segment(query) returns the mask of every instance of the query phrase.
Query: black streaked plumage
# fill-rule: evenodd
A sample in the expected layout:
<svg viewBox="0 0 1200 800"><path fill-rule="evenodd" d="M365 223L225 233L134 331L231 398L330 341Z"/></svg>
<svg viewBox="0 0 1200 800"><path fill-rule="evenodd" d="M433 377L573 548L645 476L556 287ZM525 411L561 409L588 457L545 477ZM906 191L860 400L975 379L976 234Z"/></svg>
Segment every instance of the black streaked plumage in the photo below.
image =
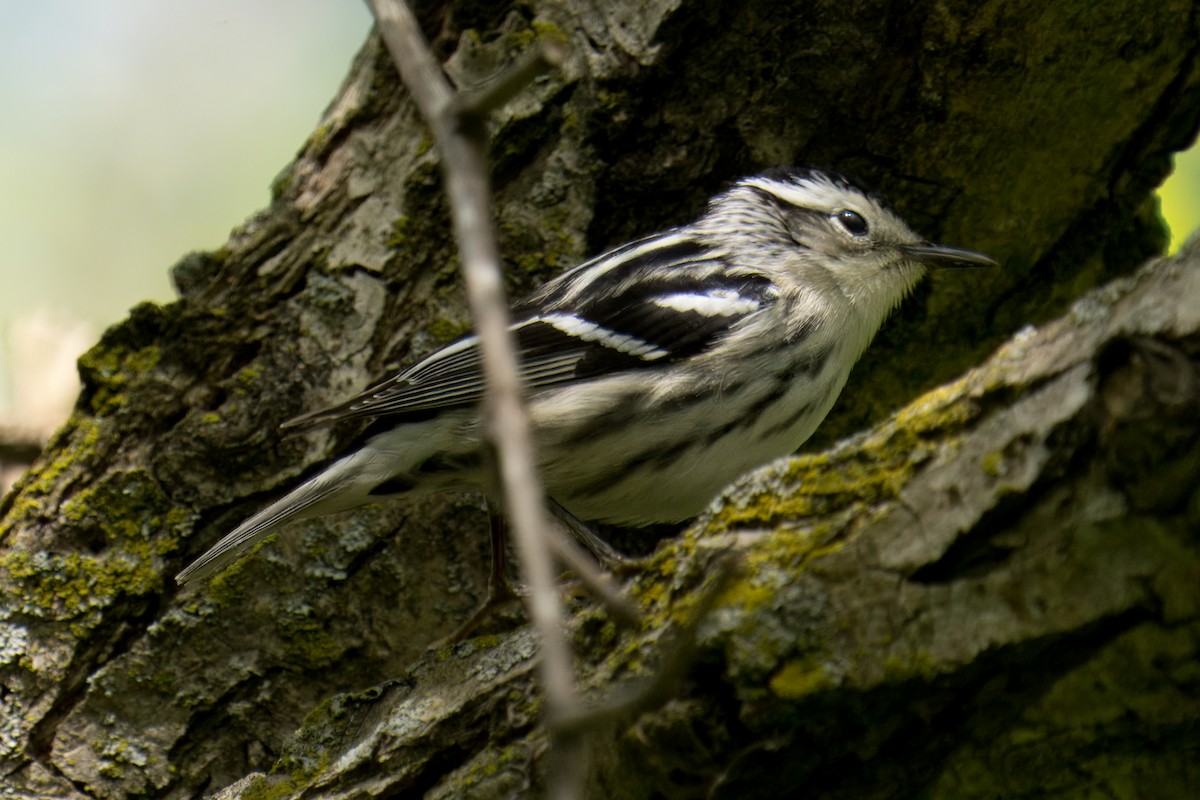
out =
<svg viewBox="0 0 1200 800"><path fill-rule="evenodd" d="M515 305L512 329L519 348L542 471L550 496L578 518L628 525L674 522L698 513L715 493L746 470L797 449L825 417L857 360L888 314L931 265L980 265L994 263L975 253L930 245L915 234L883 201L843 175L818 170L782 169L743 179L712 200L707 211L693 223L623 245L563 274ZM282 525L298 519L348 509L387 495L485 487L483 430L477 407L484 391L479 343L469 336L336 406L295 419L287 428L352 419L374 420L346 454L238 526L176 578L181 582L212 574Z"/></svg>

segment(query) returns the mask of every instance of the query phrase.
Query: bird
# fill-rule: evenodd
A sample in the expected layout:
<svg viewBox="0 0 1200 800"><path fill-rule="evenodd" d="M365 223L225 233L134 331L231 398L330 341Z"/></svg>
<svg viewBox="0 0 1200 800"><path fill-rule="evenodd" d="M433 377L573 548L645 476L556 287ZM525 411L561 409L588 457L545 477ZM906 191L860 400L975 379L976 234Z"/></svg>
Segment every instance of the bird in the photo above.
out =
<svg viewBox="0 0 1200 800"><path fill-rule="evenodd" d="M721 490L745 472L799 449L829 413L854 366L890 313L932 267L994 267L998 263L981 253L932 243L915 233L882 197L839 171L812 167L777 167L733 182L692 222L628 242L567 270L512 306L510 331L516 342L540 468L549 498L577 520L628 527L680 522L699 514ZM212 576L286 524L393 498L442 491L485 491L492 485L480 405L485 389L478 336L468 335L329 408L309 413L283 424L288 431L352 420L366 425L361 435L322 469L245 520L177 575L179 585Z"/></svg>

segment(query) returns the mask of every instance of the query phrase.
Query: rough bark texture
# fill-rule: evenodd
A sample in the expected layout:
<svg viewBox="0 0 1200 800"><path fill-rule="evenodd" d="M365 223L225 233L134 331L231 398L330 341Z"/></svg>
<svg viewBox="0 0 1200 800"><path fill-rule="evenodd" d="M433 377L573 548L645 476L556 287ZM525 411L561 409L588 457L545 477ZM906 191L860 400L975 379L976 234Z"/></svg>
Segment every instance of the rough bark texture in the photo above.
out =
<svg viewBox="0 0 1200 800"><path fill-rule="evenodd" d="M595 730L590 797L713 797L1194 797L1200 785L1200 332L1200 241L1183 258L1150 266L1083 299L1062 320L1020 333L979 368L914 402L881 425L820 455L789 458L744 478L682 537L662 544L630 589L648 615L642 634L623 637L596 611L580 613L574 633L583 681L597 699L612 696L653 670L718 556L737 551L749 567L702 626L703 653L684 692L662 709ZM519 796L537 786L545 751L532 668L537 646L528 630L427 653L393 683L325 703L289 742L273 776L251 779L222 796L371 797L410 793L442 798Z"/></svg>
<svg viewBox="0 0 1200 800"><path fill-rule="evenodd" d="M169 577L267 497L332 453L354 430L280 437L278 422L346 395L376 374L446 343L468 328L431 143L380 44L370 39L318 129L277 182L272 206L237 230L223 250L186 257L174 270L180 302L138 308L80 361L85 387L74 416L0 509L0 797L192 797L275 767L229 791L234 796L502 795L537 786L543 761L530 663L536 648L524 630L421 656L479 602L487 566L481 503L471 497L392 505L301 525L201 590L178 594ZM648 614L644 632L622 638L593 610L576 620L581 673L597 696L653 667L671 620L683 619L716 551L742 549L749 568L704 628L704 655L677 701L629 726L597 732L593 779L596 796L773 796L803 786L808 796L1196 796L1199 785L1197 583L1200 256L1193 253L1090 296L1045 330L1021 333L987 364L836 450L781 464L742 483L716 512L661 548L632 589ZM891 321L857 371L822 440L825 444L959 373L1027 323L1047 322L1087 289L1131 271L1163 243L1151 193L1200 121L1197 8L1193 2L804 3L566 2L421 4L426 27L460 86L480 84L540 35L566 37L573 53L564 74L541 79L494 121L498 225L516 293L601 248L691 216L723 181L777 162L834 164L868 177L927 236L997 256L1004 270L937 276Z"/></svg>

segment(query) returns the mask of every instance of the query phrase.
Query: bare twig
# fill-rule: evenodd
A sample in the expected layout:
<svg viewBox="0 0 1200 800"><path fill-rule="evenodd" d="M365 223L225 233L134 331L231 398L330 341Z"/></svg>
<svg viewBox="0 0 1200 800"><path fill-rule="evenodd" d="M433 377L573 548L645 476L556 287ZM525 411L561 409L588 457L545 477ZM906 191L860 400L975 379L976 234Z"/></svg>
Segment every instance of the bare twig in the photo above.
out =
<svg viewBox="0 0 1200 800"><path fill-rule="evenodd" d="M467 287L468 298L480 342L487 385L485 401L490 436L496 445L506 509L513 523L521 571L530 590L527 600L530 616L541 638L540 674L549 719L574 716L578 707L571 658L555 588L549 522L543 489L536 473L528 414L521 396L516 352L508 330L509 315L500 272L498 248L492 224L483 114L512 95L544 66L529 62L497 83L491 91L461 102L431 53L409 8L400 0L369 0L380 32L404 82L431 127L439 152ZM581 797L585 754L581 735L560 733L550 726L554 749L548 788L555 799Z"/></svg>
<svg viewBox="0 0 1200 800"><path fill-rule="evenodd" d="M632 603L615 590L609 575L599 570L589 555L563 536L553 536L548 540L561 564L573 572L583 586L604 605L615 621L627 627L637 627L641 621L640 616Z"/></svg>
<svg viewBox="0 0 1200 800"><path fill-rule="evenodd" d="M0 425L0 462L6 462L16 465L30 465L41 452L44 446L44 441L39 439L35 434Z"/></svg>
<svg viewBox="0 0 1200 800"><path fill-rule="evenodd" d="M453 103L456 114L482 119L501 108L537 77L549 69L561 66L565 54L562 46L550 40L543 40L515 64L501 74L491 84L481 91L457 95Z"/></svg>
<svg viewBox="0 0 1200 800"><path fill-rule="evenodd" d="M686 624L679 628L663 662L648 680L625 693L590 708L579 708L569 716L555 719L553 723L561 732L582 734L599 726L629 720L660 706L671 699L697 656L699 628L712 611L718 599L741 569L741 561L736 555L725 555L717 564L716 573L701 595Z"/></svg>

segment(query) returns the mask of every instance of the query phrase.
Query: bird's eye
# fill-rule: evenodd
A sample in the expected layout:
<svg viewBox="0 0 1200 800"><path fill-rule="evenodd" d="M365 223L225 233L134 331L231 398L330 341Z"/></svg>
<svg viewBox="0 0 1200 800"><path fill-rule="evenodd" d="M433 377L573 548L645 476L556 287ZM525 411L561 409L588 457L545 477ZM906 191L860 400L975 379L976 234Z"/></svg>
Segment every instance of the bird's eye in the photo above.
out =
<svg viewBox="0 0 1200 800"><path fill-rule="evenodd" d="M851 210L847 209L836 212L834 216L846 231L855 236L860 236L865 235L868 231L868 223L860 214Z"/></svg>

